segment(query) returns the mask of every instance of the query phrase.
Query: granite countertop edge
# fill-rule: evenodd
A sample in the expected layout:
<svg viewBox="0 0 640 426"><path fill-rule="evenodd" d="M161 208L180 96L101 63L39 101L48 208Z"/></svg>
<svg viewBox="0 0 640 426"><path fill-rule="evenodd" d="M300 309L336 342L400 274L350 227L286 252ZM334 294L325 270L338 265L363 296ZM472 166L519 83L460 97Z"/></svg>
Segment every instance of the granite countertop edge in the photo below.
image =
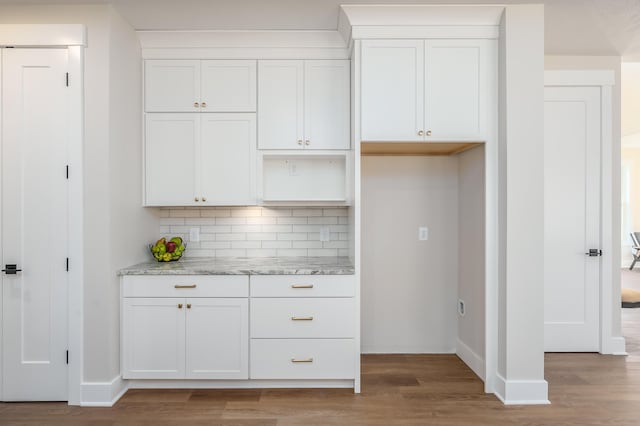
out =
<svg viewBox="0 0 640 426"><path fill-rule="evenodd" d="M153 261L149 261L123 268L118 271L118 276L153 275L351 275L355 274L355 268L348 257L300 257L298 258L196 258L164 263Z"/></svg>

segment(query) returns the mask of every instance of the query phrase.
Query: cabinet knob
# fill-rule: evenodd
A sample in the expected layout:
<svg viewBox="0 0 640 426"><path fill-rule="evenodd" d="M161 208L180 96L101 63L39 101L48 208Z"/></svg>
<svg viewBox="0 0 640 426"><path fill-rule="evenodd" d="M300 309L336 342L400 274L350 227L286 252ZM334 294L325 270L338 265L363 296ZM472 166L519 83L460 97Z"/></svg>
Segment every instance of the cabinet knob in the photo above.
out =
<svg viewBox="0 0 640 426"><path fill-rule="evenodd" d="M197 198L196 196L194 199L195 202L198 202L199 200L198 196Z"/></svg>
<svg viewBox="0 0 640 426"><path fill-rule="evenodd" d="M416 133L420 136L423 136L424 135L424 131L422 130L420 130Z"/></svg>
<svg viewBox="0 0 640 426"><path fill-rule="evenodd" d="M431 136L432 133L431 130L427 130L426 135L427 136Z"/></svg>
<svg viewBox="0 0 640 426"><path fill-rule="evenodd" d="M299 140L297 141L298 145L302 145L303 143L303 141L301 140Z"/></svg>
<svg viewBox="0 0 640 426"><path fill-rule="evenodd" d="M191 304L189 303L186 305L187 309L191 309Z"/></svg>
<svg viewBox="0 0 640 426"><path fill-rule="evenodd" d="M206 108L207 107L207 103L206 102L202 102L201 106L202 108Z"/></svg>
<svg viewBox="0 0 640 426"><path fill-rule="evenodd" d="M206 197L202 197L202 202L206 202L207 201Z"/></svg>
<svg viewBox="0 0 640 426"><path fill-rule="evenodd" d="M194 102L194 107L198 108L200 106L198 102Z"/></svg>
<svg viewBox="0 0 640 426"><path fill-rule="evenodd" d="M178 309L182 309L183 305L184 304L179 303L181 304L178 304Z"/></svg>
<svg viewBox="0 0 640 426"><path fill-rule="evenodd" d="M310 145L310 140L305 140L305 145L308 145L306 146Z"/></svg>

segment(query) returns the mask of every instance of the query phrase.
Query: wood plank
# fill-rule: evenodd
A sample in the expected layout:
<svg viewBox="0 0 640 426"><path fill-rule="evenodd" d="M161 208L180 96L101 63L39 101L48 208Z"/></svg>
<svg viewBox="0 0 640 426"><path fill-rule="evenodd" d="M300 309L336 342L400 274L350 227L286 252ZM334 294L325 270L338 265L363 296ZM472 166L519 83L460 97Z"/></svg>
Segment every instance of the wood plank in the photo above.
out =
<svg viewBox="0 0 640 426"><path fill-rule="evenodd" d="M476 142L444 143L420 142L411 143L403 142L373 142L363 141L361 144L361 154L364 156L446 156L455 155L477 146L482 145L482 143Z"/></svg>

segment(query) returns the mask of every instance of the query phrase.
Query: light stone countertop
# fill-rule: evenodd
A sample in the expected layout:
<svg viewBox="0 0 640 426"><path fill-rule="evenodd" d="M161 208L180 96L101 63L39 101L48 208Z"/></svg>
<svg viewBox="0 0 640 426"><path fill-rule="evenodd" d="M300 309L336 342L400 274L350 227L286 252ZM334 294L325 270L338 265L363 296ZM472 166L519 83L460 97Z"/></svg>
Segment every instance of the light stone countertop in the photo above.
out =
<svg viewBox="0 0 640 426"><path fill-rule="evenodd" d="M354 275L354 266L348 257L277 257L264 258L230 257L228 258L183 258L178 261L166 262L149 261L118 270L118 275L251 275Z"/></svg>

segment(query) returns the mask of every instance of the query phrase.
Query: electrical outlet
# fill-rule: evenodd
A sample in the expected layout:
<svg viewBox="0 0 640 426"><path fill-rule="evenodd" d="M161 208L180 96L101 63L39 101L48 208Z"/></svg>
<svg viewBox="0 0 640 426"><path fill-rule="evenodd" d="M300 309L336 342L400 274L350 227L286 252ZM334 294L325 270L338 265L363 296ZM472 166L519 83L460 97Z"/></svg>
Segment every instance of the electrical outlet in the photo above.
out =
<svg viewBox="0 0 640 426"><path fill-rule="evenodd" d="M428 227L419 227L419 239L420 241L424 241L428 240L429 236L429 231Z"/></svg>
<svg viewBox="0 0 640 426"><path fill-rule="evenodd" d="M330 230L329 226L321 226L320 229L320 240L321 242L325 242L330 241Z"/></svg>
<svg viewBox="0 0 640 426"><path fill-rule="evenodd" d="M295 162L291 161L288 162L289 176L297 176L298 174L297 169L297 165Z"/></svg>
<svg viewBox="0 0 640 426"><path fill-rule="evenodd" d="M462 299L458 299L458 314L463 317L464 317L465 313L465 303Z"/></svg>
<svg viewBox="0 0 640 426"><path fill-rule="evenodd" d="M197 228L190 228L190 234L189 238L190 242L199 242L200 240L200 228L196 227Z"/></svg>

